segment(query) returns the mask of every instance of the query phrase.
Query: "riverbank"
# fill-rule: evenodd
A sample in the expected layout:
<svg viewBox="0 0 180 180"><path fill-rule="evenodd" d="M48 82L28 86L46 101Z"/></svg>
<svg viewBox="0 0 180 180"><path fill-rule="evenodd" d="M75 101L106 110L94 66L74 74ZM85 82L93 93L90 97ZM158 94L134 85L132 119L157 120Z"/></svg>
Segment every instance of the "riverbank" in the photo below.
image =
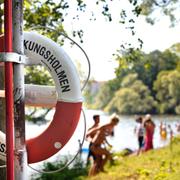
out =
<svg viewBox="0 0 180 180"><path fill-rule="evenodd" d="M62 171L57 173L39 174L35 174L30 180L40 180L38 179L45 180L49 179L58 180L99 180L179 180L180 174L180 136L173 139L173 142L167 146L162 148L152 150L142 154L140 156L134 155L126 156L121 152L113 154L116 158L113 165L107 163L105 167L105 172L92 177L88 177L88 169L84 165L84 161L80 158L76 158L76 160L71 167L67 167ZM44 164L44 170L47 171L57 170L58 169L64 167L65 164L60 160L53 163L48 163Z"/></svg>
<svg viewBox="0 0 180 180"><path fill-rule="evenodd" d="M115 165L111 166L108 163L105 169L107 173L101 173L91 178L86 177L82 177L79 179L84 180L86 179L91 180L153 180L179 180L180 174L180 137L173 139L172 143L165 147L153 150L145 153L139 156L122 156L122 154L116 154L117 158L118 157L116 161L115 160Z"/></svg>

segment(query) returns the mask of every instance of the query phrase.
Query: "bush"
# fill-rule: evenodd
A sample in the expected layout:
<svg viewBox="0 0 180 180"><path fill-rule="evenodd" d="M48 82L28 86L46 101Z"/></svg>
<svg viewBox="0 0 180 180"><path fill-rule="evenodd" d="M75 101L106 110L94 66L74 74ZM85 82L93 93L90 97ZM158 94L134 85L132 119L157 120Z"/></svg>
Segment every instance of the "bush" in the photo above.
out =
<svg viewBox="0 0 180 180"><path fill-rule="evenodd" d="M82 176L86 176L87 174L87 168L85 167L83 162L81 158L79 157L77 158L76 158L74 162L69 166L64 168L62 171L55 173L50 173L36 174L32 175L32 179L35 180L80 180L81 175ZM70 161L73 158L70 156L66 156L63 160L59 161L58 161L51 163L50 162L44 163L44 166L43 171L47 172L50 171L55 171L64 167L65 166L66 166L66 163Z"/></svg>

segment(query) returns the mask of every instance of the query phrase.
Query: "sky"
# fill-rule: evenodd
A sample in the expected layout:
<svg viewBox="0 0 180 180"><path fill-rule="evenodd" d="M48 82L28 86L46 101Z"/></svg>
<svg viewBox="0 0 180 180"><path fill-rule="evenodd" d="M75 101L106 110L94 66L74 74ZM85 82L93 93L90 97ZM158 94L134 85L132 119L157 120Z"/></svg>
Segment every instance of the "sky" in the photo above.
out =
<svg viewBox="0 0 180 180"><path fill-rule="evenodd" d="M152 51L157 49L163 51L171 46L176 43L180 42L180 38L179 34L180 30L180 24L173 28L169 28L169 22L166 17L161 17L159 23L157 21L155 25L151 25L146 22L144 17L139 17L136 19L135 28L136 33L135 37L131 37L131 32L126 29L116 21L110 23L106 21L102 16L97 14L98 17L96 21L88 21L86 15L84 15L78 20L72 21L71 17L65 21L65 30L70 33L74 29L82 28L84 31L83 40L83 44L79 43L81 47L85 50L90 60L91 66L91 75L90 77L98 81L106 81L115 78L114 70L117 64L113 55L117 49L120 49L120 45L128 42L136 44L137 38L138 37L144 41L142 51L148 53ZM67 45L65 45L64 48L69 54L72 59L78 59L82 67L83 70L87 75L88 67L85 56L83 54L79 49L75 48L71 48ZM119 9L114 5L114 12L119 12ZM114 13L114 19L116 19L116 14ZM74 39L77 43L78 39Z"/></svg>

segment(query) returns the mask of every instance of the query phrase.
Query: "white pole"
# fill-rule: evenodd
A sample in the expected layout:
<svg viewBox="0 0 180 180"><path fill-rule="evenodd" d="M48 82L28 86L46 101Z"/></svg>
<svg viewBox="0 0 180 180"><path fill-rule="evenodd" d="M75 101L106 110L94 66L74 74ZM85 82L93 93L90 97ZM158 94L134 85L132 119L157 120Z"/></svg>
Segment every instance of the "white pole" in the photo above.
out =
<svg viewBox="0 0 180 180"><path fill-rule="evenodd" d="M57 95L55 87L51 86L35 85L25 85L25 104L29 106L33 106L48 107L54 107L56 103L57 99Z"/></svg>
<svg viewBox="0 0 180 180"><path fill-rule="evenodd" d="M15 159L14 163L15 163L14 167L15 169L15 180L23 180L27 179L27 155L25 141L25 105L24 98L25 94L24 87L24 65L22 64L18 64L14 63L14 115L15 135ZM23 39L23 0L13 0L13 48L14 52L15 52L22 55L24 54Z"/></svg>
<svg viewBox="0 0 180 180"><path fill-rule="evenodd" d="M54 107L57 101L57 95L56 90L54 86L50 86L36 85L26 84L25 87L25 103L27 106L46 107ZM4 90L0 90L0 97L5 97L5 92Z"/></svg>

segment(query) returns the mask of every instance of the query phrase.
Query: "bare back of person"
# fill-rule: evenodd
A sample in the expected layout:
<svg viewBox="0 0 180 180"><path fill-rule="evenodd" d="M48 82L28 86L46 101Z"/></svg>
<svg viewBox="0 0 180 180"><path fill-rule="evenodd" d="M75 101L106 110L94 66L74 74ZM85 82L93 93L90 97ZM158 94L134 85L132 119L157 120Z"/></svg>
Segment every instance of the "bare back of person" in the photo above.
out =
<svg viewBox="0 0 180 180"><path fill-rule="evenodd" d="M92 142L91 149L91 150L95 156L96 157L94 163L89 172L89 176L95 175L96 174L100 171L104 171L104 166L107 161L108 160L112 160L112 156L110 152L104 147L102 145L106 144L105 143L109 144L106 139L106 136L108 136L112 134L114 126L117 125L117 124L119 120L118 118L113 118L115 119L111 119L110 123L104 125L98 128L94 128L90 133L89 131L89 136L91 133L95 133L95 135L91 142Z"/></svg>

